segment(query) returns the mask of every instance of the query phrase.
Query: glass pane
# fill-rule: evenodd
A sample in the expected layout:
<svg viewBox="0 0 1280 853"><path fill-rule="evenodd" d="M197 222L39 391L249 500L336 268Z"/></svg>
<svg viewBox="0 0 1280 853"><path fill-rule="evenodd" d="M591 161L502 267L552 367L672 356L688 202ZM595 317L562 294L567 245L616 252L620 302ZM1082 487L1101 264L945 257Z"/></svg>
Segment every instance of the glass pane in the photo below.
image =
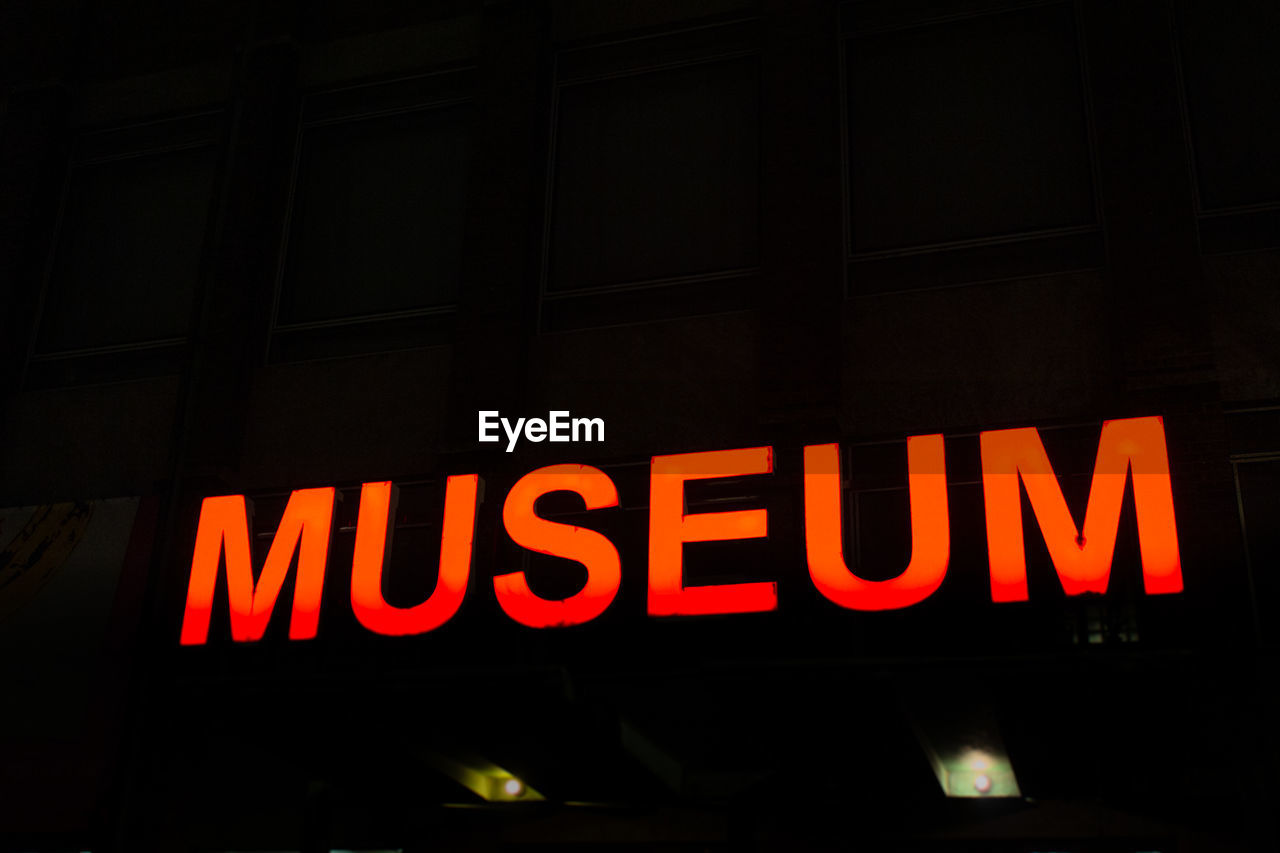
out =
<svg viewBox="0 0 1280 853"><path fill-rule="evenodd" d="M1081 75L1071 7L1067 4L853 38L847 42L852 236L855 250L866 251L1035 231L1051 227L1087 224L1095 221Z"/></svg>
<svg viewBox="0 0 1280 853"><path fill-rule="evenodd" d="M320 321L447 305L456 300L459 284L468 155L468 107L464 105L308 129L305 133L290 236L287 269L276 320L282 324Z"/></svg>
<svg viewBox="0 0 1280 853"><path fill-rule="evenodd" d="M1276 643L1278 635L1275 628L1271 627L1271 619L1280 596L1280 527L1275 522L1280 516L1280 459L1272 460L1240 463L1238 467L1240 498L1243 508L1246 542L1256 607L1259 615L1262 642L1271 645Z"/></svg>
<svg viewBox="0 0 1280 853"><path fill-rule="evenodd" d="M749 267L758 263L758 61L745 58L563 87L560 94L549 287L560 290L658 279Z"/></svg>
<svg viewBox="0 0 1280 853"><path fill-rule="evenodd" d="M190 322L217 160L216 149L208 147L78 167L73 171L52 272L43 312L37 350L42 353L185 337Z"/></svg>
<svg viewBox="0 0 1280 853"><path fill-rule="evenodd" d="M1190 123L1194 143L1202 206L1207 209L1280 201L1280 113L1280 63L1274 54L1280 34L1280 5L1273 0L1249 0L1227 4L1202 0L1183 0L1178 8L1184 74Z"/></svg>

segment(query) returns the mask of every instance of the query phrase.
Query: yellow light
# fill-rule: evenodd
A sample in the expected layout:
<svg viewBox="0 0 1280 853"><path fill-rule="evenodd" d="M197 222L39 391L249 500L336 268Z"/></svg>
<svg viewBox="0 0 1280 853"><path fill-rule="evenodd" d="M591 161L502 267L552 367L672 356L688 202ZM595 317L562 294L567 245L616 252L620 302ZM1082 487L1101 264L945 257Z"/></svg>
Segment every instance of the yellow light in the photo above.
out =
<svg viewBox="0 0 1280 853"><path fill-rule="evenodd" d="M503 789L508 796L514 797L518 797L522 795L524 791L524 787L521 781L515 778L510 778L504 782Z"/></svg>

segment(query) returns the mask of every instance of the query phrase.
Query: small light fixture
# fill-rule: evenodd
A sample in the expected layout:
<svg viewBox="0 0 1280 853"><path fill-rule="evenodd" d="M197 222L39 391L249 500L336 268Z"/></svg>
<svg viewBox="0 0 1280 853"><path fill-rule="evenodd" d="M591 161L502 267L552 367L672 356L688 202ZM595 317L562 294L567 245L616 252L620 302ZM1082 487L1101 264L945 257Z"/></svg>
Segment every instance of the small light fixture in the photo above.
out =
<svg viewBox="0 0 1280 853"><path fill-rule="evenodd" d="M992 788L992 778L988 775L983 773L976 776L974 783L974 788L981 794L986 794L990 792Z"/></svg>
<svg viewBox="0 0 1280 853"><path fill-rule="evenodd" d="M520 797L524 792L524 784L518 779L513 777L506 780L503 785L503 790L508 796L515 797Z"/></svg>

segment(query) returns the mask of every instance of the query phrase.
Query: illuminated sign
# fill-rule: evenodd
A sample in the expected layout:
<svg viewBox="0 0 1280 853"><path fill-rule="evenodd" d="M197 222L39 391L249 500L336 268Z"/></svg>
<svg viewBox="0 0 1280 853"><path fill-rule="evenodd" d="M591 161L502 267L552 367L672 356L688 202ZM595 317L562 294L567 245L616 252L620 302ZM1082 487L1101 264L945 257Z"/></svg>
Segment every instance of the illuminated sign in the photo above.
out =
<svg viewBox="0 0 1280 853"><path fill-rule="evenodd" d="M1103 423L1082 529L1076 526L1036 428L993 430L979 435L992 601L1009 602L1028 600L1021 496L1024 489L1065 594L1104 593L1108 585L1126 487L1132 479L1144 589L1149 595L1181 592L1182 580L1165 435L1160 417L1140 417ZM244 495L205 498L199 517L180 642L199 646L207 640L220 567L225 564L232 639L242 642L261 640L296 554L296 575L288 637L296 641L317 635L336 493L333 487L293 491L257 581L251 560L249 506ZM943 435L931 434L907 439L908 484L912 554L905 569L889 580L866 580L844 559L840 452L837 443L805 446L803 456L804 548L811 582L828 601L855 611L902 609L924 601L940 587L950 562L950 530ZM760 539L769 533L766 508L713 512L687 512L684 489L690 480L768 476L775 466L771 446L655 456L650 463L647 612L655 617L776 611L776 582L689 585L684 570L684 543ZM621 559L612 541L600 532L543 518L534 510L539 497L554 492L575 492L589 511L619 505L617 487L606 473L588 465L560 464L536 469L516 481L505 498L501 517L508 536L523 549L579 562L587 571L583 588L564 599L547 599L534 592L521 571L492 578L499 607L515 622L538 629L584 624L600 616L612 603L622 582ZM447 478L437 585L425 602L404 609L386 603L381 579L389 550L396 490L390 482L365 482L360 494L351 577L350 602L358 623L373 633L399 636L426 633L448 622L461 607L470 577L481 478L474 473Z"/></svg>

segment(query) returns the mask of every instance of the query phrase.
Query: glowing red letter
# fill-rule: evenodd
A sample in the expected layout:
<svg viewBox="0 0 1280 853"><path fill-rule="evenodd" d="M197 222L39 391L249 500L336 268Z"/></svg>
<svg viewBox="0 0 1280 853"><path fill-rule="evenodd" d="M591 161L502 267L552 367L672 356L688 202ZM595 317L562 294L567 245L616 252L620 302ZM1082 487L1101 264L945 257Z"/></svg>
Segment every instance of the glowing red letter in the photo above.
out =
<svg viewBox="0 0 1280 853"><path fill-rule="evenodd" d="M1086 510L1083 534L1079 536L1036 428L983 432L980 437L992 594L993 601L1022 601L1028 598L1019 483L1020 476L1066 594L1105 593L1109 579L1127 476L1131 467L1144 585L1147 594L1176 593L1183 589L1164 429L1160 417L1144 417L1104 422Z"/></svg>
<svg viewBox="0 0 1280 853"><path fill-rule="evenodd" d="M457 612L464 598L470 571L479 481L478 475L460 475L447 478L442 528L438 578L435 588L426 601L408 608L395 607L386 602L382 593L382 579L386 558L391 549L394 527L389 521L398 493L390 482L365 483L362 487L354 550L351 583L351 601L354 614L364 627L378 634L397 636L425 633L441 626Z"/></svg>
<svg viewBox="0 0 1280 853"><path fill-rule="evenodd" d="M648 613L655 616L772 611L777 608L777 584L772 582L739 583L686 588L683 576L683 543L766 537L767 533L767 511L763 509L685 515L684 484L687 480L721 478L772 472L772 450L769 446L749 449L705 452L652 457L651 469Z"/></svg>
<svg viewBox="0 0 1280 853"><path fill-rule="evenodd" d="M330 487L293 491L268 554L262 574L255 585L250 553L249 507L243 495L205 498L199 519L180 641L182 645L198 645L206 643L220 559L225 550L232 639L238 642L258 641L264 634L294 555L298 553L298 568L289 634L291 640L308 639L316 636L336 490Z"/></svg>
<svg viewBox="0 0 1280 853"><path fill-rule="evenodd" d="M839 450L836 444L806 446L804 479L806 550L810 574L817 589L832 602L853 610L882 610L908 607L928 597L940 586L947 570L949 557L949 524L943 435L937 434L907 438L908 484L911 520L912 555L905 572L890 580L865 581L847 567L842 554L841 481Z"/></svg>
<svg viewBox="0 0 1280 853"><path fill-rule="evenodd" d="M516 543L529 550L577 561L587 569L587 580L583 590L563 600L546 600L532 592L523 571L496 576L494 582L498 603L511 618L524 625L537 628L570 626L586 622L597 617L611 604L619 589L621 578L620 558L611 541L598 532L566 524L549 521L536 515L534 505L538 498L553 491L570 491L581 495L587 510L616 506L618 502L616 487L605 473L591 466L563 464L540 468L522 477L511 489L504 504L503 519L507 532Z"/></svg>

